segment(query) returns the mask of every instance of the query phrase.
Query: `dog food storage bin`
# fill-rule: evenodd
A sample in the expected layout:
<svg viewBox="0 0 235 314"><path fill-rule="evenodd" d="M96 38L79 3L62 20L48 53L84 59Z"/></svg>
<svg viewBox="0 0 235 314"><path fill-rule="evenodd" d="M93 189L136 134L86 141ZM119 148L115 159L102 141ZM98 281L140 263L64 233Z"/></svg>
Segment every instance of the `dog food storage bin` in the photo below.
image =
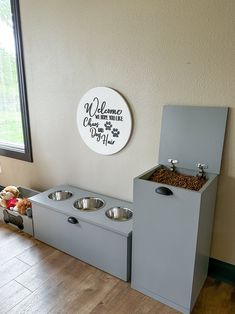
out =
<svg viewBox="0 0 235 314"><path fill-rule="evenodd" d="M22 215L17 212L12 211L7 209L0 206L0 220L1 220L15 228L16 228L25 232L31 235L33 235L34 234L33 229L33 224L32 217L29 217L25 215ZM29 198L39 193L40 192L24 187L18 187L19 193L20 191L19 197L22 198Z"/></svg>
<svg viewBox="0 0 235 314"><path fill-rule="evenodd" d="M163 111L159 157L160 164L134 179L134 206L135 214L133 220L132 265L132 288L141 292L184 313L190 313L207 276L208 264L213 223L213 218L216 196L218 176L220 169L228 108L219 107L198 107L176 106L165 106ZM157 183L149 180L152 174L159 168L167 164L168 159L178 160L178 172L194 176L198 173L196 164L199 162L207 165L207 182L197 191L177 187L167 184Z"/></svg>
<svg viewBox="0 0 235 314"><path fill-rule="evenodd" d="M84 190L68 185L62 185L51 189L37 195L32 198L32 202L34 229L34 234L36 238L54 247L88 263L126 281L130 279L131 254L132 219L125 215L128 207L130 213L132 208L131 203ZM119 218L123 221L113 220L112 213L119 210L122 214ZM106 216L111 212L111 218Z"/></svg>

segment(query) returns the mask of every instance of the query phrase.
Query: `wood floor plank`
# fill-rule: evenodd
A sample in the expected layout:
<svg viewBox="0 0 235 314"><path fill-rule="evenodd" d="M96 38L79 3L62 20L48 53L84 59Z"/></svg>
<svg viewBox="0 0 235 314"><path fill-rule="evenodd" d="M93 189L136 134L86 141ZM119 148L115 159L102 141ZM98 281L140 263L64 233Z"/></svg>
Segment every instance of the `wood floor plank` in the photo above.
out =
<svg viewBox="0 0 235 314"><path fill-rule="evenodd" d="M56 251L56 249L43 243L44 242L37 241L33 246L27 249L18 255L17 254L17 258L26 263L32 266L40 262L45 258L49 256Z"/></svg>
<svg viewBox="0 0 235 314"><path fill-rule="evenodd" d="M23 273L30 268L30 266L21 261L16 258L12 258L11 260L3 264L0 268L0 287L4 286L6 284L17 277L18 276Z"/></svg>
<svg viewBox="0 0 235 314"><path fill-rule="evenodd" d="M0 314L4 314L6 313L21 301L25 299L31 292L27 289L15 281L13 279L12 281L0 288Z"/></svg>
<svg viewBox="0 0 235 314"><path fill-rule="evenodd" d="M109 294L112 289L117 283L119 280L112 276L100 271L96 269L95 272L91 272L91 267L87 272L87 276L83 276L83 279L78 282L74 282L69 284L69 281L65 280L64 285L61 290L62 294L59 302L51 309L49 313L53 314L74 313L89 314L95 308L100 301L105 295ZM70 296L66 298L64 291L66 286L67 288L67 296Z"/></svg>
<svg viewBox="0 0 235 314"><path fill-rule="evenodd" d="M6 241L0 248L0 265L2 265L17 255L21 253L26 249L34 245L35 241L31 236L27 234L22 232L23 233L18 233L16 237L13 237L10 241Z"/></svg>
<svg viewBox="0 0 235 314"><path fill-rule="evenodd" d="M200 294L192 313L195 314L235 314L235 286L229 285L225 283L219 282L212 278L208 278Z"/></svg>
<svg viewBox="0 0 235 314"><path fill-rule="evenodd" d="M41 262L30 268L29 270L25 272L20 276L15 279L16 281L32 291L36 290L39 287L46 281L55 274L63 269L66 265L68 263L72 260L74 260L74 258L60 251L56 251L50 255Z"/></svg>
<svg viewBox="0 0 235 314"><path fill-rule="evenodd" d="M146 314L144 313L152 314L156 313L169 314L179 314L179 312L170 308L167 306L150 298L150 297L146 296L139 292L134 290L130 287L130 283L126 283L121 281L119 281L117 285L110 291L110 293L106 295L98 305L92 310L91 314L107 314L112 313L116 314L121 313L125 313Z"/></svg>
<svg viewBox="0 0 235 314"><path fill-rule="evenodd" d="M3 224L0 220L0 231L1 229L0 236L0 249L3 245L4 247L7 243L8 242L17 237L17 232L13 232L13 230L9 228L6 224Z"/></svg>
<svg viewBox="0 0 235 314"><path fill-rule="evenodd" d="M73 259L59 272L53 275L28 297L10 311L11 314L30 313L48 313L59 304L62 308L65 301L66 302L70 302L71 298L71 290L73 295L77 293L76 286L79 286L82 281L90 274L95 273L100 271L80 261Z"/></svg>

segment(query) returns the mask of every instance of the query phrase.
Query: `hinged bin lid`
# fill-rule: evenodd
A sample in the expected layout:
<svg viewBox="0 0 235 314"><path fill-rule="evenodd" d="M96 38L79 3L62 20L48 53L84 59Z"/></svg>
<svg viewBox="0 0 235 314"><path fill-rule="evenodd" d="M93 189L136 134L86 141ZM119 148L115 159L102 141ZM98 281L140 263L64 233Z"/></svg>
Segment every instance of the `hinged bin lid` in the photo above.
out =
<svg viewBox="0 0 235 314"><path fill-rule="evenodd" d="M208 165L207 172L218 174L220 173L221 162L226 124L228 109L227 107L208 107L174 106L166 105L163 109L159 157L159 163L165 165L168 163L168 159L178 159L178 167L189 169L197 169L196 165L198 162Z"/></svg>

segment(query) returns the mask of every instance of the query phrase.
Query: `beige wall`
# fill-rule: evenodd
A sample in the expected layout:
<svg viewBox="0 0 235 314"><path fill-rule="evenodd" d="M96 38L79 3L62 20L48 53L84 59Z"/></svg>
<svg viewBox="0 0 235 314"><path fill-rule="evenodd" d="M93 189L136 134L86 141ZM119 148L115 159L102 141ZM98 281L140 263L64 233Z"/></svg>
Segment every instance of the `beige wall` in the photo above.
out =
<svg viewBox="0 0 235 314"><path fill-rule="evenodd" d="M132 181L133 177L157 164L162 106L168 104L227 106L231 108L230 113L219 187L212 248L213 257L235 264L235 65L235 1L229 0L43 0L20 0L31 128L34 160L33 164L6 158L0 157L3 172L0 176L0 183L4 185L13 184L25 185L33 188L44 189L58 184L67 183L127 200L132 200ZM114 156L101 156L88 149L79 136L76 124L76 112L79 99L89 88L103 85L112 87L120 91L127 99L133 112L134 124L133 136L124 150Z"/></svg>

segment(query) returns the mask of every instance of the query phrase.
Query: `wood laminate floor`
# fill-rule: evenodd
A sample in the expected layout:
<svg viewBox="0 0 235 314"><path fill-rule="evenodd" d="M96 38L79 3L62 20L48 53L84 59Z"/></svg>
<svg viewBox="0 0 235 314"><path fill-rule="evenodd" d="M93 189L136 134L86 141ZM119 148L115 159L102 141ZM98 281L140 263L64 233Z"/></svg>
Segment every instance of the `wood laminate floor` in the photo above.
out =
<svg viewBox="0 0 235 314"><path fill-rule="evenodd" d="M130 288L130 283L126 283L112 276L51 247L39 241L20 231L18 231L0 222L0 313L13 313L17 314L22 313L37 313L41 314L52 313L59 313L68 314L77 313L85 314L89 313L96 314L127 314L132 313L145 314L177 314L178 312ZM192 314L235 314L235 287L208 278L194 309Z"/></svg>

